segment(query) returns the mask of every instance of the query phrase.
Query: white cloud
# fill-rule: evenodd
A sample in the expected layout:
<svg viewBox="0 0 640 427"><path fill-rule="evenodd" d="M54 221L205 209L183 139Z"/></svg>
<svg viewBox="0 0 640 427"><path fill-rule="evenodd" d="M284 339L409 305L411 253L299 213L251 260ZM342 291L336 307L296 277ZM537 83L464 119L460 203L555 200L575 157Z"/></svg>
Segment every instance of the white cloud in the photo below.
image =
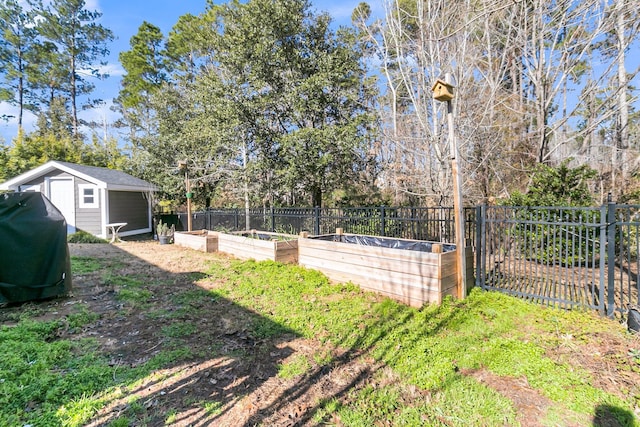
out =
<svg viewBox="0 0 640 427"><path fill-rule="evenodd" d="M109 63L105 65L101 65L97 66L98 72L101 74L106 74L110 77L118 77L122 76L125 72L119 63ZM91 69L80 69L76 71L83 76L92 76Z"/></svg>
<svg viewBox="0 0 640 427"><path fill-rule="evenodd" d="M124 75L125 71L122 67L120 63L109 63L105 65L100 67L100 72L108 74L110 76L118 77Z"/></svg>
<svg viewBox="0 0 640 427"><path fill-rule="evenodd" d="M10 104L6 102L0 102L0 116L9 115L14 115L17 113L17 109L13 106Z"/></svg>

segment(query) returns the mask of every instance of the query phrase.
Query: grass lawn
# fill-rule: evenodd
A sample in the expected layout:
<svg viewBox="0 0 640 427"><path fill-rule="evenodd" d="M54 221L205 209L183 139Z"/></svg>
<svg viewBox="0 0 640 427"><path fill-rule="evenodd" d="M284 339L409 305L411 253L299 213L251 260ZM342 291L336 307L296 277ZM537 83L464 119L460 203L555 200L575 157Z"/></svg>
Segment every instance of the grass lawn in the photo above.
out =
<svg viewBox="0 0 640 427"><path fill-rule="evenodd" d="M75 289L72 297L0 308L0 426L307 425L378 426L590 426L637 426L640 403L640 337L627 333L620 323L591 313L547 308L500 294L474 290L465 301L448 300L441 306L426 306L419 310L361 291L351 284L333 284L317 271L270 262L239 261L213 254L201 254L167 245L128 242L122 245L90 245L101 249L83 253L84 245L72 246Z"/></svg>

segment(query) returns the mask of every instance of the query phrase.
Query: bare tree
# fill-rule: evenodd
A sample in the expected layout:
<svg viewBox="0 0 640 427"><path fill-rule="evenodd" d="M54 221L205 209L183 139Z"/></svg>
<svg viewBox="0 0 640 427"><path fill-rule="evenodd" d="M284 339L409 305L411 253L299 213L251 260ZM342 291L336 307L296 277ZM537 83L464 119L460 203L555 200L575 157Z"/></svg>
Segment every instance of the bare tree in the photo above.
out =
<svg viewBox="0 0 640 427"><path fill-rule="evenodd" d="M367 7L361 5L354 14L354 22L370 40L372 51L386 83L380 120L383 124L380 158L385 162L384 184L395 191L397 201L411 199L426 203L449 204L451 195L446 128L442 126L442 107L431 98L431 83L446 72L454 74L456 85L456 131L463 160L467 201L487 201L490 197L508 195L512 189L522 189L536 163L557 163L568 157L575 157L591 164L595 159L598 132L612 120L619 124L618 140L628 141L630 89L624 55L637 36L637 20L633 20L629 2L620 0L614 5L594 0L549 2L544 0L494 1L386 0L384 20L368 23ZM606 57L596 49L609 34L624 34L610 51L612 56L599 67L590 68L591 63ZM617 75L614 88L608 82Z"/></svg>

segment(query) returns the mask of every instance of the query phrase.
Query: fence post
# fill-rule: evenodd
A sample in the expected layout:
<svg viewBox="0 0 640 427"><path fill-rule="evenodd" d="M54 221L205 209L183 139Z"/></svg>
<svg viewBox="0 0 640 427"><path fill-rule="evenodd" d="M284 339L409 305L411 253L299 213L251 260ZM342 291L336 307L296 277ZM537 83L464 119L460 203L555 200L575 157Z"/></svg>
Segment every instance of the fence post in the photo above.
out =
<svg viewBox="0 0 640 427"><path fill-rule="evenodd" d="M476 243L475 247L476 251L476 270L475 285L478 287L483 287L484 277L484 260L485 240L486 236L485 229L485 225L486 205L476 206Z"/></svg>
<svg viewBox="0 0 640 427"><path fill-rule="evenodd" d="M317 206L314 209L314 235L320 235L320 208L321 207Z"/></svg>
<svg viewBox="0 0 640 427"><path fill-rule="evenodd" d="M274 208L272 205L270 208L270 219L271 225L270 223L271 228L270 232L275 232L275 225L276 227L275 220L275 215Z"/></svg>
<svg viewBox="0 0 640 427"><path fill-rule="evenodd" d="M239 212L238 208L235 208L234 211L234 231L237 231L239 226Z"/></svg>
<svg viewBox="0 0 640 427"><path fill-rule="evenodd" d="M380 206L381 229L381 233L380 236L386 236L386 223L385 210L385 206Z"/></svg>
<svg viewBox="0 0 640 427"><path fill-rule="evenodd" d="M616 245L615 241L616 227L616 204L610 201L607 205L607 261L608 265L607 278L607 316L610 317L614 315L615 305L615 284L614 280L615 276L615 257Z"/></svg>
<svg viewBox="0 0 640 427"><path fill-rule="evenodd" d="M605 283L607 283L606 279L607 275L605 271L606 269L606 260L608 248L607 241L608 241L607 234L608 234L607 223L608 220L607 205L602 204L600 208L599 244L599 269L600 273L598 291L598 310L601 315L605 315Z"/></svg>

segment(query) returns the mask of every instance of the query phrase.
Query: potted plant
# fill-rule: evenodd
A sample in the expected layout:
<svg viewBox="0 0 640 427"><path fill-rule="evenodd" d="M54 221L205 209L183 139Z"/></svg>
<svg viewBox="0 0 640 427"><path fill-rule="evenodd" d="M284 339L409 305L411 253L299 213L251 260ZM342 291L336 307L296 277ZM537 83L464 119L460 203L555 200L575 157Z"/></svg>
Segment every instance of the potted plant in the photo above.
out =
<svg viewBox="0 0 640 427"><path fill-rule="evenodd" d="M160 244L168 244L172 242L173 237L175 229L174 225L169 226L168 224L161 221L159 221L156 228L157 235L159 240Z"/></svg>

